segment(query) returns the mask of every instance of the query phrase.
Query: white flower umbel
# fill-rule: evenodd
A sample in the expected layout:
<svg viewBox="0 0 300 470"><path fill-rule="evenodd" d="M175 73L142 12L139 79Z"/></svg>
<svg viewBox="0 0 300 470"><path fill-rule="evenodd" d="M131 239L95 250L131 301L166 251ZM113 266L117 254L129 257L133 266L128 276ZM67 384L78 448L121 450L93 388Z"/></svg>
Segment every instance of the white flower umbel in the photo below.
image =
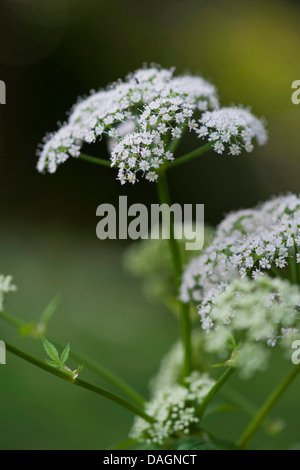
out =
<svg viewBox="0 0 300 470"><path fill-rule="evenodd" d="M182 341L178 340L171 348L167 354L163 357L158 372L151 380L150 385L151 395L154 396L162 389L173 386L180 383L183 375L183 369L184 353ZM201 328L193 329L191 336L191 343L193 367L203 372L203 367L205 363L203 347L204 338Z"/></svg>
<svg viewBox="0 0 300 470"><path fill-rule="evenodd" d="M267 140L267 136L263 120L256 118L248 109L244 109L240 107L222 108L218 110L208 111L204 113L199 121L199 125L196 131L198 137L207 139L213 144L213 148L217 153L222 154L226 152L232 155L239 155L244 148L248 153L253 150L255 141L259 145L265 144Z"/></svg>
<svg viewBox="0 0 300 470"><path fill-rule="evenodd" d="M196 129L198 125L193 117L199 117L203 111L217 108L218 102L215 87L200 77L186 76L177 77L173 76L174 69L167 70L156 67L151 67L138 70L127 77L125 81L118 81L107 89L92 94L87 98L80 101L71 111L68 121L55 133L46 136L44 145L39 153L38 171L54 173L58 165L66 161L70 157L78 157L83 143L92 143L106 135L110 139L111 165L119 168L118 178L122 184L128 181L134 184L137 180L136 173L141 172L148 181L155 181L157 177L157 168L166 161L173 159L173 154L168 149L167 143L179 138L184 128Z"/></svg>
<svg viewBox="0 0 300 470"><path fill-rule="evenodd" d="M211 299L233 279L248 277L255 279L267 272L272 276L286 277L296 284L300 282L300 266L299 262L300 242L300 197L293 195L275 198L253 209L238 211L227 216L217 229L216 236L211 244L205 248L201 255L190 263L184 273L181 291L181 299L187 302L190 298L197 302L201 301L200 311L204 328L210 328L210 322L209 315Z"/></svg>
<svg viewBox="0 0 300 470"><path fill-rule="evenodd" d="M118 81L105 90L101 90L80 101L71 111L68 121L55 133L47 135L40 151L37 167L38 171L54 173L59 165L71 157L79 157L83 144L95 142L104 136L108 137L108 145L111 156L111 166L119 169L117 178L122 185L129 181L132 185L139 180L137 174L142 174L149 182L157 181L159 167L165 163L173 160L172 143L176 145L186 129L197 133L199 138L204 138L212 143L213 149L219 153L226 151L234 155L239 154L241 150L252 151L254 142L262 145L267 140L263 122L252 115L247 109L237 108L225 108L218 110L218 100L215 87L200 77L187 75L174 77L174 69L167 70L156 67L151 67L137 70L124 81Z"/></svg>
<svg viewBox="0 0 300 470"><path fill-rule="evenodd" d="M290 355L291 343L298 333L300 314L299 310L300 292L299 287L291 284L287 280L271 279L268 275L252 280L246 278L235 280L213 299L210 311L210 327L205 338L204 348L209 352L216 353L223 361L231 357L234 361L234 365L239 367L240 373L243 377L247 378L255 372L266 368L271 348L278 344L287 349ZM239 345L232 356L232 348L234 344Z"/></svg>
<svg viewBox="0 0 300 470"><path fill-rule="evenodd" d="M156 419L154 423L149 423L140 418L136 418L130 436L140 442L144 442L162 445L170 439L190 434L191 428L197 424L199 419L196 415L196 410L213 386L216 383L205 374L194 371L185 381L186 386L180 385L176 385L161 389L153 399L146 404L145 409L146 413Z"/></svg>
<svg viewBox="0 0 300 470"><path fill-rule="evenodd" d="M6 275L0 274L0 311L4 310L3 309L4 298L6 293L15 291L16 290L16 286L12 284L12 276L10 275L4 276Z"/></svg>

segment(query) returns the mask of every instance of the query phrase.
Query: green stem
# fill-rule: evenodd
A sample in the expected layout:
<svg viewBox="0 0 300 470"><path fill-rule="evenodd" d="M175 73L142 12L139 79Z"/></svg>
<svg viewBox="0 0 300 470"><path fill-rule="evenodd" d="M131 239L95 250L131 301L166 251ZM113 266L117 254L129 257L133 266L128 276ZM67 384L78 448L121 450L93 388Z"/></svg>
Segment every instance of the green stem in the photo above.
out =
<svg viewBox="0 0 300 470"><path fill-rule="evenodd" d="M77 158L99 165L109 167L111 166L111 161L109 160L103 159L96 157L91 156L86 154L82 154L82 152Z"/></svg>
<svg viewBox="0 0 300 470"><path fill-rule="evenodd" d="M101 365L100 365L86 356L80 353L81 354L74 352L70 351L70 356L82 363L88 368L96 373L113 385L121 392L122 392L129 398L141 406L143 406L145 401L143 397L137 392L128 384L119 377L112 372ZM52 342L61 349L63 347L54 341Z"/></svg>
<svg viewBox="0 0 300 470"><path fill-rule="evenodd" d="M199 406L197 410L197 415L200 419L202 418L207 407L211 402L217 393L223 386L227 381L236 369L233 367L229 367L225 372L218 380L207 395L206 396L203 401Z"/></svg>
<svg viewBox="0 0 300 470"><path fill-rule="evenodd" d="M212 148L212 143L208 143L188 153L181 157L179 157L174 160L166 165L165 169L169 169L186 162L198 157L199 156L207 152Z"/></svg>
<svg viewBox="0 0 300 470"><path fill-rule="evenodd" d="M178 138L173 139L169 146L168 150L172 153L174 153L182 139L187 129L187 125L183 125L181 128L181 130L182 132L180 137Z"/></svg>
<svg viewBox="0 0 300 470"><path fill-rule="evenodd" d="M298 268L296 258L297 251L296 247L296 243L292 252L292 258L289 264L290 264L290 269L292 281L294 284L298 284Z"/></svg>
<svg viewBox="0 0 300 470"><path fill-rule="evenodd" d="M53 368L49 365L41 361L18 349L8 343L5 343L7 351L32 364L60 378L73 384L91 391L116 403L129 411L134 414L139 416L148 422L152 424L155 420L150 416L146 414L143 410L139 408L115 394L95 385L80 379L73 379L67 374L57 369Z"/></svg>
<svg viewBox="0 0 300 470"><path fill-rule="evenodd" d="M82 363L88 368L96 373L113 385L120 391L130 398L142 407L144 404L144 398L129 385L115 374L101 365L84 355L75 352L71 350L70 352L70 356ZM15 327L19 329L23 327L23 322L16 317L6 312L0 312L0 317L8 323ZM50 338L51 343L52 343L58 348L63 349L63 346L56 341ZM39 337L32 335L33 339L39 339Z"/></svg>
<svg viewBox="0 0 300 470"><path fill-rule="evenodd" d="M242 449L247 449L253 437L275 405L279 400L286 390L296 377L300 371L300 364L291 370L287 376L284 379L275 389L267 399L260 409L257 414L250 423L246 429L238 442L237 446Z"/></svg>
<svg viewBox="0 0 300 470"><path fill-rule="evenodd" d="M0 311L0 318L2 319L11 325L19 329L23 326L23 322L16 317L6 312Z"/></svg>
<svg viewBox="0 0 300 470"><path fill-rule="evenodd" d="M189 376L192 367L191 360L191 323L189 313L189 305L179 301L181 332L183 344L184 352L183 377ZM179 246L174 236L174 215L171 211L170 218L170 230L169 247L171 255L174 273L176 288L178 292L180 286L182 273L182 266ZM158 178L157 184L158 196L160 204L167 204L170 208L170 199L167 181L165 171L161 171Z"/></svg>

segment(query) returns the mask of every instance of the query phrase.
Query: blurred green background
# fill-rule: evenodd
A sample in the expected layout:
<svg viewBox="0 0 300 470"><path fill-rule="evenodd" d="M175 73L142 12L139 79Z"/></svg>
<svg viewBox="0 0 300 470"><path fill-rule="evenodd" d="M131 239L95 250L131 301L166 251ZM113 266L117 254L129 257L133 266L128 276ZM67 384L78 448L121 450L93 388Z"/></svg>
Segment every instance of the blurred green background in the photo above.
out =
<svg viewBox="0 0 300 470"><path fill-rule="evenodd" d="M270 136L267 146L256 150L253 154L227 158L212 154L170 172L170 182L173 201L184 203L205 203L205 220L212 225L218 223L225 212L242 207L248 207L274 194L299 191L300 107L291 104L291 83L300 77L300 7L297 1L255 0L156 1L144 2L135 0L2 0L0 7L0 77L7 85L7 104L0 107L0 272L13 274L19 292L7 297L7 309L28 321L36 318L56 292L62 293L63 301L50 325L49 334L96 359L118 372L139 390L146 393L148 380L158 367L160 357L178 336L177 322L168 312L144 298L138 283L122 270L122 257L126 243L100 242L96 237L96 207L103 202L117 202L119 195L127 194L131 203L136 201L148 204L155 199L155 186L143 181L133 187L120 187L113 171L78 161L70 161L61 167L55 175L37 175L35 151L45 132L53 130L79 96L103 86L148 62L155 62L167 67L175 65L178 73L189 71L201 74L217 86L222 104L240 103L252 106L253 112L266 117ZM9 355L8 366L0 366L0 449L82 449L103 448L125 438L132 420L128 413L110 403L58 380ZM300 441L298 422L300 384L298 380L274 412L274 416L284 416L287 423L279 442L259 432L253 446L260 448L287 447ZM249 382L231 381L258 405L291 365L274 355L272 369ZM236 415L207 418L206 426L218 435L234 439L247 423L247 418ZM42 347L33 341L18 339L14 330L0 322L0 337L44 359ZM89 150L93 155L107 156L107 150L104 142ZM101 384L99 378L85 370L81 376Z"/></svg>

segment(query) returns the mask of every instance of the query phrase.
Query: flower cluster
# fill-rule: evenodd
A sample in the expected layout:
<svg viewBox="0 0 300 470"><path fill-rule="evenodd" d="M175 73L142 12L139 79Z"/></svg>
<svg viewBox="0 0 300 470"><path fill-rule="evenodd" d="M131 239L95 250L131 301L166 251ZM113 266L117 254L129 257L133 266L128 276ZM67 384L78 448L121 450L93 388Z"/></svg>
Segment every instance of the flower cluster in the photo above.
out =
<svg viewBox="0 0 300 470"><path fill-rule="evenodd" d="M199 138L206 138L213 143L213 148L217 153L222 154L227 146L229 147L229 154L234 155L239 155L244 148L247 152L252 152L254 147L253 142L255 141L260 145L266 144L267 136L263 121L254 116L246 109L235 107L237 108L222 108L218 110L210 111L205 112L199 121L200 125L196 131Z"/></svg>
<svg viewBox="0 0 300 470"><path fill-rule="evenodd" d="M299 266L300 258L300 198L294 195L290 195L283 197L275 198L253 209L238 211L226 217L217 229L216 236L213 241L200 256L191 262L184 273L181 291L181 300L188 301L191 297L194 301L201 302L199 307L203 328L207 329L211 327L210 312L212 300L232 279L249 277L255 279L267 272L272 276L287 277L294 283L299 282L300 272Z"/></svg>
<svg viewBox="0 0 300 470"><path fill-rule="evenodd" d="M253 281L247 278L235 280L213 299L210 313L211 327L205 338L204 349L210 352L217 353L222 360L228 356L228 346L231 351L233 364L239 366L241 375L248 379L255 371L266 369L270 348L279 344L290 351L291 343L298 333L300 317L299 307L300 297L300 287L290 284L287 280L272 279L268 276L262 276ZM236 351L236 344L240 343Z"/></svg>
<svg viewBox="0 0 300 470"><path fill-rule="evenodd" d="M162 389L157 394L153 399L146 404L145 411L156 420L154 423L148 423L140 417L136 418L131 433L131 437L141 442L152 443L162 445L164 442L182 435L187 435L191 433L191 428L197 424L199 420L197 416L197 408L202 402L213 386L216 383L205 374L195 371L185 380L185 386L181 385L176 385Z"/></svg>
<svg viewBox="0 0 300 470"><path fill-rule="evenodd" d="M184 353L182 341L181 339L176 342L162 359L158 372L151 380L150 385L151 395L154 396L162 389L173 386L181 382L183 374ZM193 367L197 370L203 372L206 368L203 345L204 341L202 329L198 328L199 329L193 329L191 333L191 346Z"/></svg>
<svg viewBox="0 0 300 470"><path fill-rule="evenodd" d="M2 274L0 274L0 311L4 310L3 309L3 307L4 297L6 293L11 292L16 290L16 286L12 284L12 276L8 275L6 276Z"/></svg>
<svg viewBox="0 0 300 470"><path fill-rule="evenodd" d="M137 70L124 81L117 82L107 89L92 94L86 99L80 101L71 111L68 121L56 133L46 136L45 143L40 154L37 168L40 172L47 170L51 173L56 171L57 166L69 158L78 156L83 143L91 143L105 135L113 139L114 147L112 154L112 166L118 165L119 169L118 177L122 184L126 181L135 182L135 173L140 169L150 181L154 181L157 168L164 161L172 158L172 154L165 150L165 142L167 134L171 134L171 138L178 138L184 125L193 126L191 117L195 110L202 111L216 108L218 104L215 87L199 77L186 76L178 77L173 77L173 69L168 70L154 67Z"/></svg>
<svg viewBox="0 0 300 470"><path fill-rule="evenodd" d="M179 140L187 128L212 142L215 151L222 153L225 148L224 144L228 143L230 154L239 154L242 147L251 152L254 139L260 145L266 142L266 134L262 122L245 109L235 108L226 108L218 110L218 100L215 87L200 77L187 75L177 77L173 75L174 69L167 70L156 67L151 67L137 70L124 81L118 81L107 89L94 93L74 106L66 123L55 133L46 136L42 148L39 152L38 171L54 173L59 165L71 157L79 157L83 143L92 143L104 136L108 136L108 144L111 155L111 166L118 168L118 179L122 185L128 182L134 184L137 180L137 174L141 173L149 182L157 181L159 167L165 163L174 159L172 148Z"/></svg>

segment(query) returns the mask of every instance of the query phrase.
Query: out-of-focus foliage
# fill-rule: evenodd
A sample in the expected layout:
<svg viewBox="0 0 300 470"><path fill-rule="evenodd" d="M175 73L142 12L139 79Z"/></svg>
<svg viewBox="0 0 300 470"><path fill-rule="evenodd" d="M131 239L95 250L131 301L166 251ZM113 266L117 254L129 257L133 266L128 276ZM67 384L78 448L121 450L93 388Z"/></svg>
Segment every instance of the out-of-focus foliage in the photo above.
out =
<svg viewBox="0 0 300 470"><path fill-rule="evenodd" d="M177 293L175 288L172 261L167 239L159 238L148 238L134 243L127 251L124 256L124 267L134 276L141 279L142 288L148 300L162 303L171 311L178 315ZM184 266L195 256L195 251L191 250L187 250L185 245L191 241L191 238L187 238L184 232L183 237L178 239L178 244L180 248L182 262ZM204 234L204 246L210 241L213 236L213 229L205 225ZM177 225L175 228L175 234L181 230L181 226ZM188 236L191 237L193 228L191 226Z"/></svg>
<svg viewBox="0 0 300 470"><path fill-rule="evenodd" d="M138 284L121 270L123 247L116 241L107 244L96 239L95 207L104 202L117 203L121 191L112 169L93 168L84 162L74 161L55 176L41 176L36 173L36 147L47 130L55 129L57 120L62 120L77 96L99 88L148 62L160 63L164 67L176 66L178 74L190 70L217 84L222 103L252 104L254 114L266 116L270 138L267 146L244 158L234 157L225 159L212 153L170 172L171 193L174 203L205 203L205 221L212 224L218 223L226 212L243 207L250 207L272 195L288 191L299 192L300 150L299 132L300 107L291 103L291 83L300 77L299 47L300 43L300 9L298 1L270 0L189 0L154 0L150 3L131 0L2 0L0 6L0 79L6 82L7 104L0 107L0 248L1 272L13 273L19 294L8 297L7 309L29 323L38 319L42 310L56 292L61 292L64 300L49 324L49 335L101 361L146 394L149 379L159 368L159 359L178 336L177 323L172 316L144 301ZM0 366L0 410L2 430L0 448L104 448L125 437L132 423L132 417L119 408L81 390L70 390L70 386L8 355L8 366ZM300 385L298 380L274 410L273 417L284 417L289 424L274 441L260 431L253 442L256 448L290 447L300 441L297 408L299 404ZM245 383L232 379L231 385L258 405L285 373L286 362L275 352L270 369ZM206 417L204 425L209 431L235 441L234 428L243 430L250 418L231 412L228 427L228 414L219 413ZM40 344L29 339L17 339L13 329L1 322L0 336L44 359ZM130 199L143 203L156 202L155 188L146 182L125 190ZM100 143L94 154L106 157L106 145ZM96 382L98 378L83 369L82 376ZM178 155L190 149L188 143L178 149Z"/></svg>

